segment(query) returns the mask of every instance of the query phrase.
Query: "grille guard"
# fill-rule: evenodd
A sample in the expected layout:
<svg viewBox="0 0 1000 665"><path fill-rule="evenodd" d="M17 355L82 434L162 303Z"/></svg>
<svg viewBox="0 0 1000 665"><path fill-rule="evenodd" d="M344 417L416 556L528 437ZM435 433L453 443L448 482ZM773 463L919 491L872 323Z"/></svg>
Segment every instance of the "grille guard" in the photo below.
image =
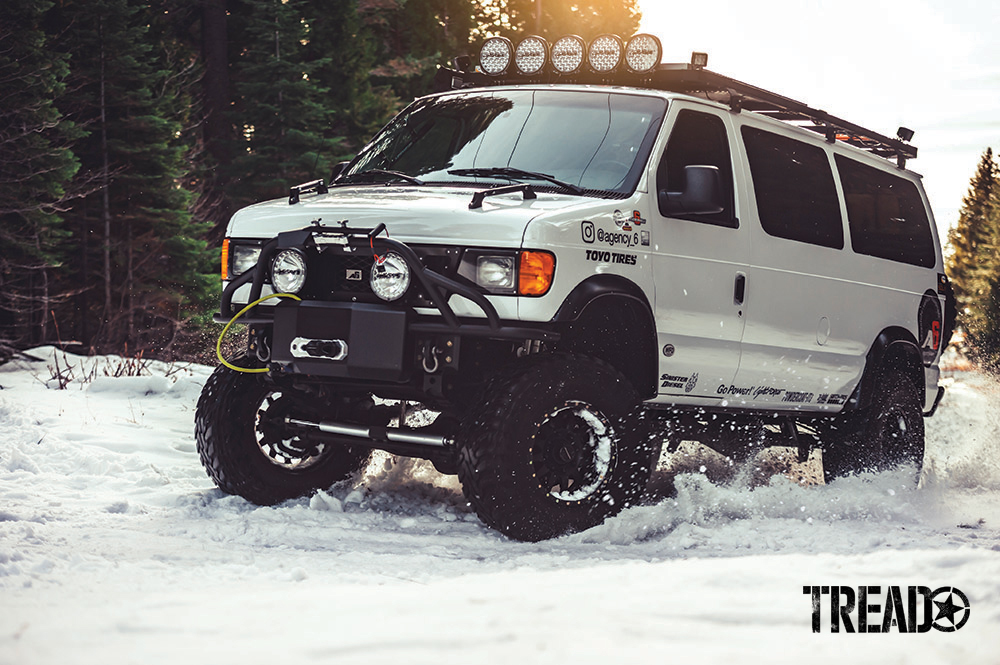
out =
<svg viewBox="0 0 1000 665"><path fill-rule="evenodd" d="M237 314L231 302L237 290L247 283L252 283L248 302L253 302L261 297L268 266L278 251L291 248L306 249L316 244L315 236L341 237L353 251L395 252L405 260L412 274L443 319L442 323L414 323L409 326L412 331L426 333L448 333L505 339L510 338L556 341L560 336L557 332L535 328L503 326L496 309L483 294L472 287L444 276L424 266L417 254L406 244L388 237L378 237L387 229L383 222L372 229L351 229L344 221L340 226L334 227L317 224L297 230L283 232L264 244L255 267L230 282L223 291L219 313L213 318L216 322L227 323ZM447 301L451 295L459 295L471 301L481 309L486 318L485 324L477 320L461 322ZM272 315L261 315L256 307L239 320L243 323L269 324L272 320Z"/></svg>

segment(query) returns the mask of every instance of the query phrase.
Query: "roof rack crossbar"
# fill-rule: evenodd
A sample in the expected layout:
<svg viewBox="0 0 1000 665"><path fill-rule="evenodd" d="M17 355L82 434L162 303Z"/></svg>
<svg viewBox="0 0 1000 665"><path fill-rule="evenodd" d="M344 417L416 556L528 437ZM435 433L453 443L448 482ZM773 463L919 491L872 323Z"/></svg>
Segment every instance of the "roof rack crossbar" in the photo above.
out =
<svg viewBox="0 0 1000 665"><path fill-rule="evenodd" d="M899 167L904 169L906 161L917 157L917 148L907 142L878 133L809 106L803 103L714 72L686 64L660 64L654 71L641 74L617 74L612 77L615 85L633 86L689 94L729 105L733 112L744 110L760 113L789 123L804 123L797 126L819 133L828 140L838 140L888 159L895 158ZM441 67L435 78L435 90L439 92L444 90L530 83L609 84L609 76L584 73L574 75L545 75L528 78L517 76L488 76L480 72L451 70Z"/></svg>

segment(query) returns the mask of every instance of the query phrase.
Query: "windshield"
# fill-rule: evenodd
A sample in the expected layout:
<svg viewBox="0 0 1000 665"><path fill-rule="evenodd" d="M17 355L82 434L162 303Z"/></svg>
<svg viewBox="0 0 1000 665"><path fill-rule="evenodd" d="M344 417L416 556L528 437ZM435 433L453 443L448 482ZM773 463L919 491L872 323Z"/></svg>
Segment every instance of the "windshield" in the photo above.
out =
<svg viewBox="0 0 1000 665"><path fill-rule="evenodd" d="M496 90L460 93L418 101L398 116L362 151L345 175L378 169L419 178L423 183L472 183L483 180L534 180L529 176L517 174L514 170L548 176L593 194L628 195L634 190L666 111L666 101L656 97L611 92L555 90ZM453 173L470 169L509 169L506 174Z"/></svg>

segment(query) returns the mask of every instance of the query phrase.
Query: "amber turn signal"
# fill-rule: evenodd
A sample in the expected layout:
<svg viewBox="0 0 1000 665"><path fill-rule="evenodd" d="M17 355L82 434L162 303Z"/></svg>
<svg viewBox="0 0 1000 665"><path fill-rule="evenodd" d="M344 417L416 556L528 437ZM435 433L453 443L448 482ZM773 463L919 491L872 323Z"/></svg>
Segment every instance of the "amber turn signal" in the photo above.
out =
<svg viewBox="0 0 1000 665"><path fill-rule="evenodd" d="M221 258L221 277L223 281L228 280L229 252L229 246L230 242L229 238L225 238L222 245Z"/></svg>
<svg viewBox="0 0 1000 665"><path fill-rule="evenodd" d="M543 251L522 251L520 255L518 289L519 295L530 296L541 296L548 292L554 278L555 258L552 253Z"/></svg>

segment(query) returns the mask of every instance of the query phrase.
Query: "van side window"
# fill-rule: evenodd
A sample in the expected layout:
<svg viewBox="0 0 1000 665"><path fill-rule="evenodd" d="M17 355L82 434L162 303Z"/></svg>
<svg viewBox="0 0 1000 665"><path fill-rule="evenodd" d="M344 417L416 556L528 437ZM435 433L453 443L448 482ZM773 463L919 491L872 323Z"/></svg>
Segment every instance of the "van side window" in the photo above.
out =
<svg viewBox="0 0 1000 665"><path fill-rule="evenodd" d="M916 185L907 180L840 155L836 155L835 159L844 192L853 250L858 253L924 267L933 267L936 263L934 246L927 214Z"/></svg>
<svg viewBox="0 0 1000 665"><path fill-rule="evenodd" d="M765 232L773 236L836 249L844 248L843 222L833 174L825 151L819 147L745 125L741 131L750 167L760 222Z"/></svg>
<svg viewBox="0 0 1000 665"><path fill-rule="evenodd" d="M657 191L682 192L686 186L685 167L695 165L716 166L719 170L723 209L721 213L700 214L679 214L665 209L663 197L659 197L660 213L665 216L737 228L738 220L734 214L732 169L729 143L724 122L718 116L686 109L680 111L674 123L666 149L657 170Z"/></svg>

